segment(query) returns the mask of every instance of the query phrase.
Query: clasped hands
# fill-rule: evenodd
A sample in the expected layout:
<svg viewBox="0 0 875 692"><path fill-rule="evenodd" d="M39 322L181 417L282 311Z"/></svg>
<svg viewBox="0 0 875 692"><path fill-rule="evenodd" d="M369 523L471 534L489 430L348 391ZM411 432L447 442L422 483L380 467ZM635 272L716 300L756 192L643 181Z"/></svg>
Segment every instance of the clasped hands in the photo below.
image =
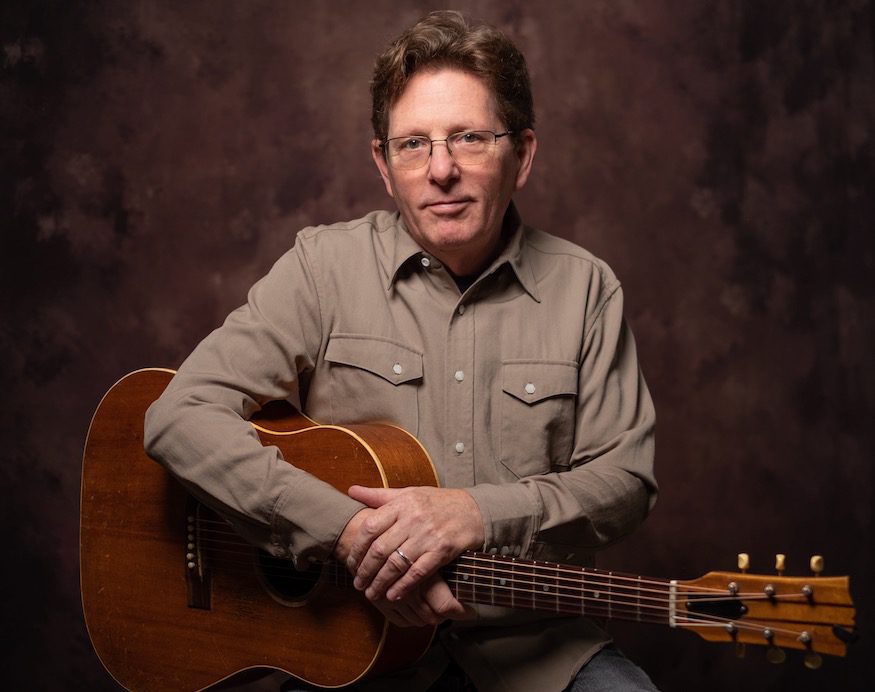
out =
<svg viewBox="0 0 875 692"><path fill-rule="evenodd" d="M460 489L413 487L400 489L354 486L349 489L349 497L368 505L350 520L337 542L335 556L345 564L354 578L353 584L394 624L401 626L435 625L447 619L464 619L473 616L473 610L456 599L438 570L466 550L479 549L484 542L484 531L479 509L471 495Z"/></svg>

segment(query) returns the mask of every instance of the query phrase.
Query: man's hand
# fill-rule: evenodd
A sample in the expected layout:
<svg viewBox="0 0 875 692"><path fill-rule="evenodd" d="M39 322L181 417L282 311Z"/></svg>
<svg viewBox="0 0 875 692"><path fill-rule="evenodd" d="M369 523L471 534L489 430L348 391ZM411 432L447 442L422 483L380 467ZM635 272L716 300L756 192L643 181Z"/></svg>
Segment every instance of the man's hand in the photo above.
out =
<svg viewBox="0 0 875 692"><path fill-rule="evenodd" d="M403 627L435 626L448 619L459 620L474 617L475 611L470 606L460 603L452 594L447 584L439 574L435 574L416 587L405 597L400 600L390 601L383 598L373 602L374 606L393 624Z"/></svg>
<svg viewBox="0 0 875 692"><path fill-rule="evenodd" d="M463 617L465 610L452 596L446 583L439 577L431 579L436 572L466 550L480 548L484 540L484 531L479 509L471 496L463 490L420 487L393 489L353 486L349 491L349 496L370 506L354 516L339 539L336 551L338 558L344 559L350 572L355 575L354 584L373 603L398 604L400 610L393 610L393 616L405 619L411 624L421 619L425 624L434 624L434 618ZM382 606L381 611L393 620Z"/></svg>

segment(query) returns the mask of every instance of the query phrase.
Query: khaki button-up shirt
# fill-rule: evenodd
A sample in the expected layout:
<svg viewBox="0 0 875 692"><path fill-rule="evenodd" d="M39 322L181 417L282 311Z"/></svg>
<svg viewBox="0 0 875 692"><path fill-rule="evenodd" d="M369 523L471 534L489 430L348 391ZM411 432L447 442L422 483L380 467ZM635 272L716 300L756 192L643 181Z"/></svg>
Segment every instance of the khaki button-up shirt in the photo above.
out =
<svg viewBox="0 0 875 692"><path fill-rule="evenodd" d="M262 446L247 419L270 400L289 399L319 423L390 421L416 435L428 451L444 486L466 488L480 508L486 535L483 550L544 560L590 565L595 550L624 536L643 519L656 498L653 462L654 408L638 366L633 338L623 318L622 290L608 266L578 246L523 225L511 204L505 219L503 252L463 294L444 266L414 243L398 214L380 211L350 222L301 230L294 245L250 291L247 301L197 347L146 416L146 450L198 495L224 514L248 539L274 553L301 561L329 558L344 526L363 506L278 457L278 449ZM482 690L562 689L579 668L608 638L585 618L556 618L483 607L478 620L444 628L428 664L404 680L405 689L424 688L449 651Z"/></svg>

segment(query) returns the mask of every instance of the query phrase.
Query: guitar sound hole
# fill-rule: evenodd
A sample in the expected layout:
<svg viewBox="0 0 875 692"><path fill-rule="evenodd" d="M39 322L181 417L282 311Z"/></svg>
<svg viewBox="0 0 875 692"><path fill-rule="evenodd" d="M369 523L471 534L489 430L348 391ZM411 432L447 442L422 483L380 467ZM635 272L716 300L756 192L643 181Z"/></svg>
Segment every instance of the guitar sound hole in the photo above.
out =
<svg viewBox="0 0 875 692"><path fill-rule="evenodd" d="M302 604L318 584L322 573L322 564L314 563L305 571L297 570L291 560L275 557L262 550L258 550L257 566L260 578L272 596L281 602L290 605Z"/></svg>

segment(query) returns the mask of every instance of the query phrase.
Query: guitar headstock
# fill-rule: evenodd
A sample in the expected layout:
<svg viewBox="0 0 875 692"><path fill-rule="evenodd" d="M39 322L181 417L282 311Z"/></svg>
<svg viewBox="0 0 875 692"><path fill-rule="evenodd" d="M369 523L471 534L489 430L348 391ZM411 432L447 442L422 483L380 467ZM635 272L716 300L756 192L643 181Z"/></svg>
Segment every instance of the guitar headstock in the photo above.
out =
<svg viewBox="0 0 875 692"><path fill-rule="evenodd" d="M768 660L777 663L784 661L784 648L806 650L805 664L812 669L821 665L820 654L845 656L848 644L854 639L854 622L855 612L850 594L848 576L822 577L823 561L819 555L811 559L812 575L807 577L784 577L784 555L776 557L776 575L752 574L746 572L750 562L746 554L739 554L739 572L711 572L697 579L672 582L675 594L673 626L692 630L708 641L768 646Z"/></svg>

